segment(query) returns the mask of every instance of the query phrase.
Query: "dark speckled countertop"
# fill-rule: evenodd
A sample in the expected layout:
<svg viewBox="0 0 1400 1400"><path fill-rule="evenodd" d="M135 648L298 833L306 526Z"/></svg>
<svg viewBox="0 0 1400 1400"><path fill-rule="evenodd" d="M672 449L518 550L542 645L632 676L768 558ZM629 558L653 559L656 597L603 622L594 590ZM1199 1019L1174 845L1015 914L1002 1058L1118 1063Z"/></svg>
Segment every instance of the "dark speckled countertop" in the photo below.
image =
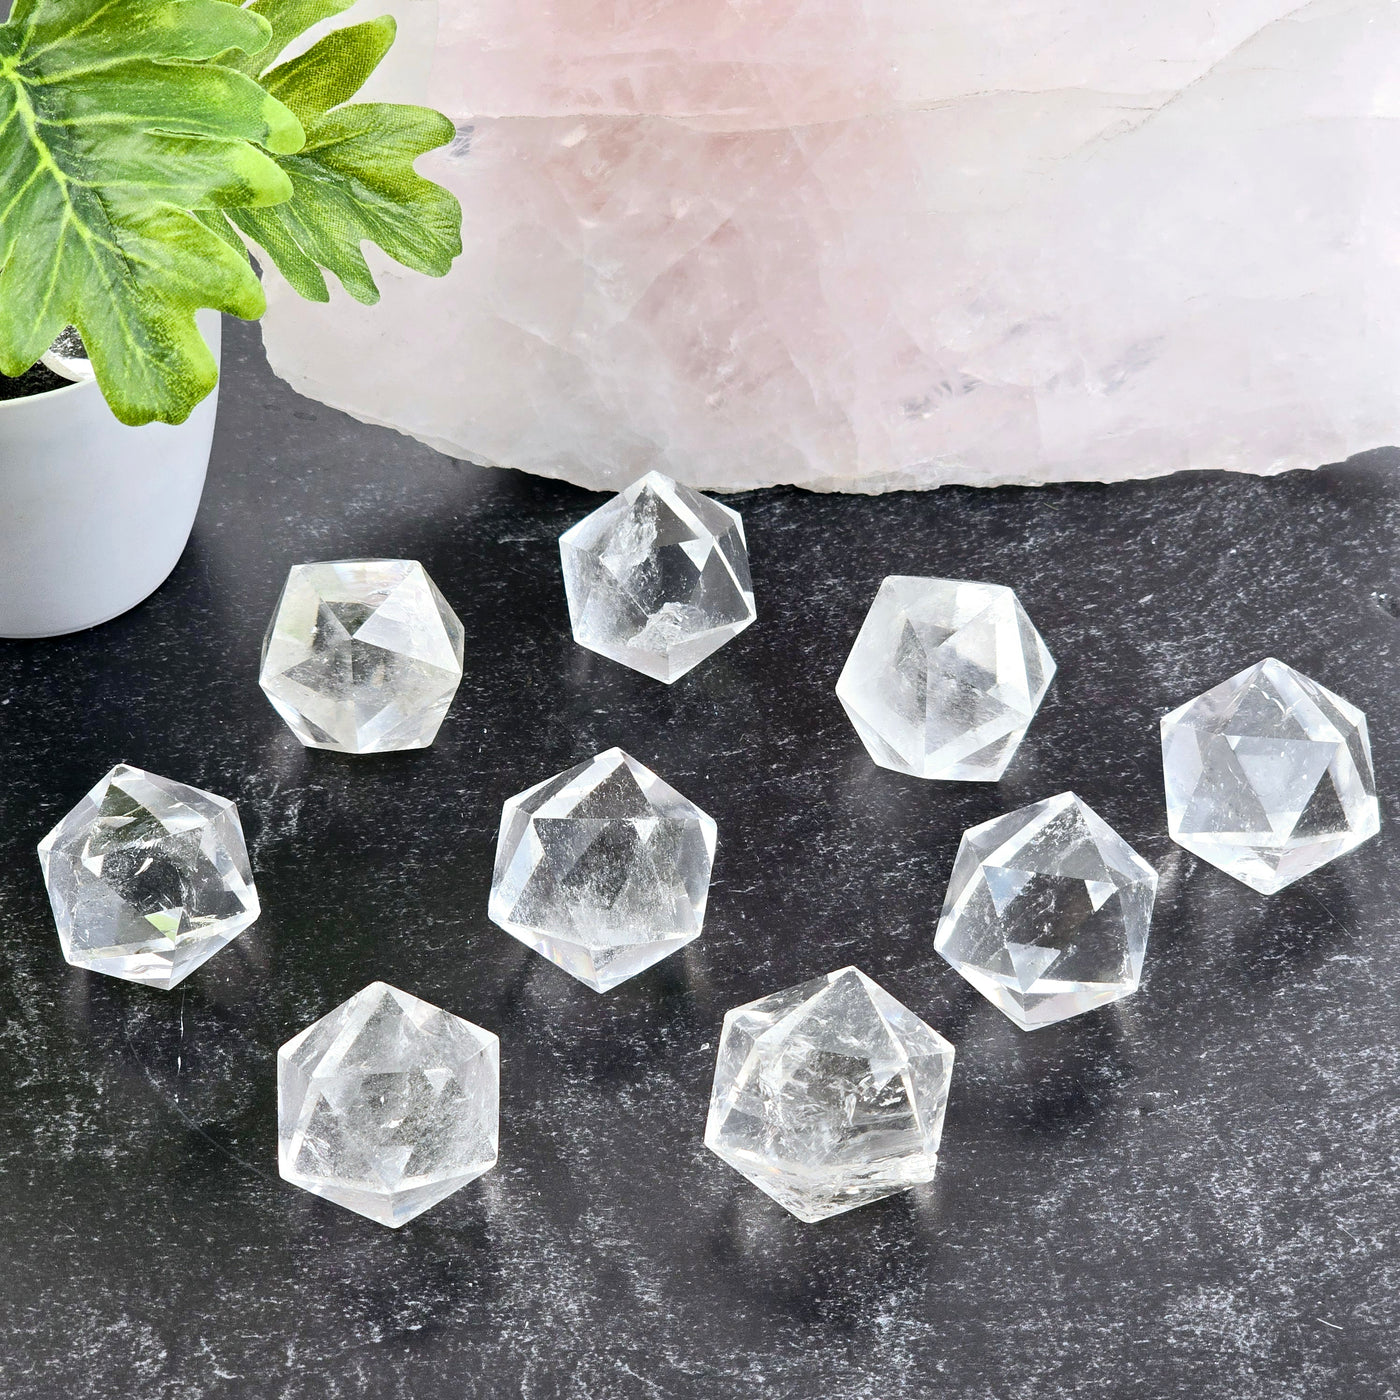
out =
<svg viewBox="0 0 1400 1400"><path fill-rule="evenodd" d="M1400 453L1269 480L1208 474L1126 485L834 498L777 490L743 495L761 620L671 689L577 649L568 635L554 539L598 500L570 487L467 466L298 398L268 374L253 329L231 325L214 468L192 544L169 584L137 611L88 635L0 646L0 1385L6 1400L417 1400L696 1397L706 1400L1037 1400L1060 1396L1378 1400L1400 1396L1400 883L1393 856L1400 833ZM729 1006L854 961L959 1046L937 1182L816 1226L799 1225L701 1146L718 1025ZM275 1164L274 1051L292 1033L379 977L498 1031L504 1059L499 1168L394 1233L279 1182ZM619 742L717 817L721 842L704 938L604 997L575 982L489 924L484 909L501 800L532 782ZM1188 856L1165 838L1156 719L1164 711L1268 652L1289 661L1369 712L1385 824L1380 839L1269 900ZM1073 787L1155 863L1163 877L1142 992L1124 1004L1027 1036L933 955L932 932L960 831L1013 806ZM253 928L171 994L69 969L60 958L34 852L35 841L118 759L237 798L265 911ZM984 578L1013 585L1059 659L1058 679L1001 785L926 784L872 767L831 690L874 587L891 571ZM355 760L302 750L264 701L254 681L260 636L289 563L376 553L421 558L467 624L467 678L433 749Z"/></svg>

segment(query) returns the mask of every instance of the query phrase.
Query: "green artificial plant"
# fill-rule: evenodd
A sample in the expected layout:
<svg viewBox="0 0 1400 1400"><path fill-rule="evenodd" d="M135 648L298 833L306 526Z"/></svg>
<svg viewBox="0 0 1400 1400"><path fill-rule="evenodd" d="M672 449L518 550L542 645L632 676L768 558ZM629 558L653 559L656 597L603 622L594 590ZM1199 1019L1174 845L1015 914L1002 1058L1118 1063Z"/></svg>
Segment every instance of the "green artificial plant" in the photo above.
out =
<svg viewBox="0 0 1400 1400"><path fill-rule="evenodd" d="M68 324L78 327L106 399L122 423L181 422L216 383L217 367L194 322L200 307L255 320L267 306L247 251L251 244L309 300L328 301L327 270L360 302L373 303L379 294L360 248L366 239L409 268L441 277L460 251L461 210L452 194L414 173L415 158L453 139L452 122L426 107L350 102L394 42L394 20L384 17L335 29L299 55L279 63L283 51L310 27L349 8L347 0L16 0L9 20L0 26L0 373L16 377L36 362Z"/></svg>

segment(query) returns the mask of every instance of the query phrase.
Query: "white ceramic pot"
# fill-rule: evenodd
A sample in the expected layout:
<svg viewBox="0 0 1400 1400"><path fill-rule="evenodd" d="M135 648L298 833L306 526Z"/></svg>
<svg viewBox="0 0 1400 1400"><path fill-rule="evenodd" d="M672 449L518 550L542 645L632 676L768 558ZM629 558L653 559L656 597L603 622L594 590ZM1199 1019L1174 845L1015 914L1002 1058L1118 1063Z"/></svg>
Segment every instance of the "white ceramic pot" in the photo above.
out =
<svg viewBox="0 0 1400 1400"><path fill-rule="evenodd" d="M0 638L32 638L58 635L92 627L128 611L155 591L169 576L186 545L201 498L215 424L217 387L181 425L124 426L113 416L95 382L86 382L0 404ZM199 326L218 358L221 331L218 315L202 311Z"/></svg>

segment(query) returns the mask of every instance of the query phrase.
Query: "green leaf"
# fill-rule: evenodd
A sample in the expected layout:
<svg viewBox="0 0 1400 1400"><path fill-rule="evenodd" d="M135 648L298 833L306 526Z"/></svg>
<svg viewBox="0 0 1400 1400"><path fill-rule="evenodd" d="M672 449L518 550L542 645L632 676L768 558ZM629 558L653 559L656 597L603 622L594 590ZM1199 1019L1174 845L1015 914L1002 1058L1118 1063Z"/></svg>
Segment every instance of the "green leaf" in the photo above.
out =
<svg viewBox="0 0 1400 1400"><path fill-rule="evenodd" d="M244 255L190 210L267 206L290 197L290 179L271 154L298 150L305 136L294 114L245 74L207 61L232 49L247 53L265 47L271 28L266 18L218 0L19 0L0 32L0 372L15 376L37 361L66 324L79 327L107 400L123 423L181 422L216 382L216 364L195 325L195 311L204 306L252 319L265 309L264 294Z"/></svg>
<svg viewBox="0 0 1400 1400"><path fill-rule="evenodd" d="M229 209L228 216L261 249L302 297L322 303L330 299L322 269L332 272L355 300L372 305L380 296L361 249L365 241L373 242L400 264L432 276L444 276L461 250L461 209L454 195L413 171L416 158L454 139L452 122L428 108L396 104L346 104L375 69L395 39L394 20L384 17L334 31L302 54L272 69L255 68L266 89L297 114L307 134L301 150L276 157L292 184L292 199L274 207ZM271 21L275 35L305 28L338 0L260 0L251 9ZM265 65L276 41L253 62Z"/></svg>
<svg viewBox="0 0 1400 1400"><path fill-rule="evenodd" d="M309 28L350 8L356 0L256 0L246 7L247 11L267 20L271 26L271 36L266 46L253 54L244 54L221 60L252 77L257 77L275 63L287 46ZM236 5L240 0L228 0Z"/></svg>
<svg viewBox="0 0 1400 1400"><path fill-rule="evenodd" d="M264 88L294 111L303 123L312 122L332 108L346 102L358 92L391 48L396 36L396 22L391 16L386 16L332 32L305 53L272 70L261 78Z"/></svg>

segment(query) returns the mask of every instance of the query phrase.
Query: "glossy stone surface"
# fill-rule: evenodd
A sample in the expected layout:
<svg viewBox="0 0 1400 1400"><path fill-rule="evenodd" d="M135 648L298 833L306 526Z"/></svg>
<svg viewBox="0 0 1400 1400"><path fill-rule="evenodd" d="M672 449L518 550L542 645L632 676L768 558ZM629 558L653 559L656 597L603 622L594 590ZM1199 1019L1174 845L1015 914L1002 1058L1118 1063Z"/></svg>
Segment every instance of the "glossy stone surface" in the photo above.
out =
<svg viewBox="0 0 1400 1400"><path fill-rule="evenodd" d="M556 538L604 498L540 479L480 470L295 397L265 369L257 327L229 321L215 458L191 547L170 582L137 612L87 634L0 648L0 1061L12 1083L0 1096L0 1304L5 1378L24 1400L394 1400L514 1399L526 1381L543 1400L1047 1400L1370 1400L1395 1363L1396 1086L1400 1081L1400 823L1269 899L1193 858L1166 834L1158 719L1259 656L1278 654L1367 712L1380 793L1400 794L1400 453L1268 480L1209 471L1116 486L853 496L774 491L742 497L763 618L679 685L669 688L576 646L564 610ZM810 1227L799 1223L702 1146L724 1012L854 962L958 1046L935 1181ZM381 978L501 1034L503 1094L499 1167L396 1232L284 1184L274 1168L276 1049L352 992ZM703 937L601 997L490 924L484 909L503 797L620 741L715 818L722 838ZM1141 993L1091 1015L1025 1034L930 950L931 931L963 830L1071 787L1162 872ZM237 798L265 912L171 996L64 965L32 847L118 756ZM1001 785L927 783L873 766L831 691L881 578L922 572L1011 581L1063 668ZM433 747L369 762L308 751L270 712L251 675L268 612L292 560L356 555L418 557L457 607L472 639L472 661Z"/></svg>
<svg viewBox="0 0 1400 1400"><path fill-rule="evenodd" d="M495 1165L498 1147L500 1056L497 1035L379 981L370 985L284 1044L277 1054L279 1173L288 1182L392 1228L400 1227Z"/></svg>
<svg viewBox="0 0 1400 1400"><path fill-rule="evenodd" d="M934 941L936 952L1024 1031L1049 1025L1132 995L1139 986L1158 881L1157 872L1075 794L1066 792L967 830L961 840Z"/></svg>
<svg viewBox="0 0 1400 1400"><path fill-rule="evenodd" d="M264 638L259 683L274 707L305 746L358 754L380 753L430 746L462 678L464 647L462 624L420 564L413 560L355 559L293 565Z"/></svg>
<svg viewBox="0 0 1400 1400"><path fill-rule="evenodd" d="M561 560L573 634L579 644L668 684L678 679L753 622L756 614L743 522L737 511L652 471L560 536Z"/></svg>
<svg viewBox="0 0 1400 1400"><path fill-rule="evenodd" d="M499 926L596 991L609 990L698 938L704 921L717 834L715 821L632 757L616 747L507 800L503 807L489 902L489 915Z"/></svg>
<svg viewBox="0 0 1400 1400"><path fill-rule="evenodd" d="M997 584L891 575L884 580L864 620L837 683L836 693L873 760L881 766L922 778L990 782L1001 779L1047 691L1056 668L1049 651L1012 590Z"/></svg>
<svg viewBox="0 0 1400 1400"><path fill-rule="evenodd" d="M39 844L39 857L64 957L72 965L169 990L256 921L260 908L236 806L231 800L121 763L104 776L79 803Z"/></svg>
<svg viewBox="0 0 1400 1400"><path fill-rule="evenodd" d="M858 969L849 967L726 1012L705 1131L705 1145L799 1219L810 1224L934 1179L954 1059L954 1047Z"/></svg>
<svg viewBox="0 0 1400 1400"><path fill-rule="evenodd" d="M1165 715L1160 724L1169 828L1174 841L1263 894L1273 894L1378 834L1380 818L1366 716L1340 697L1280 661L1269 657Z"/></svg>

